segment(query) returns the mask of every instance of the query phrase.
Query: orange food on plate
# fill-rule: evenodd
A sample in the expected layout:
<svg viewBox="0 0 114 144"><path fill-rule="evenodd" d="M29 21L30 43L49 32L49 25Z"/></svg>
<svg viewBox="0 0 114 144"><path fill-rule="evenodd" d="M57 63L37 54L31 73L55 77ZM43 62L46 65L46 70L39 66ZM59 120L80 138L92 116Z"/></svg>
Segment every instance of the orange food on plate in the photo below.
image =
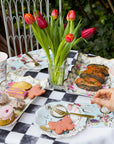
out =
<svg viewBox="0 0 114 144"><path fill-rule="evenodd" d="M104 74L99 71L95 71L92 69L89 69L82 71L80 75L80 77L85 78L83 77L88 77L97 79L99 82L104 83L105 79L105 78Z"/></svg>
<svg viewBox="0 0 114 144"><path fill-rule="evenodd" d="M95 71L99 71L105 75L106 76L110 75L109 74L108 72L109 68L106 66L98 64L91 64L87 66L87 69L93 69Z"/></svg>
<svg viewBox="0 0 114 144"><path fill-rule="evenodd" d="M94 78L86 77L84 78L78 78L75 80L75 84L79 87L86 90L92 91L96 91L100 89L101 89L102 85L99 81Z"/></svg>

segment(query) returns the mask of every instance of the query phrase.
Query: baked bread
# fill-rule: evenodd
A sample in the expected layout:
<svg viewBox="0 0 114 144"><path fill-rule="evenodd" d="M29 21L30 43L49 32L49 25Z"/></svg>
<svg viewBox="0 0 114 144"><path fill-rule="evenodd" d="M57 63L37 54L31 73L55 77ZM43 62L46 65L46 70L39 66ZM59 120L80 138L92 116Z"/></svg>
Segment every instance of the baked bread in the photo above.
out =
<svg viewBox="0 0 114 144"><path fill-rule="evenodd" d="M75 84L80 88L90 91L96 91L102 88L102 84L97 80L93 78L87 77L83 78L78 78L75 80Z"/></svg>
<svg viewBox="0 0 114 144"><path fill-rule="evenodd" d="M90 78L94 78L99 81L99 82L104 83L105 79L105 78L104 74L99 71L100 72L96 71L92 70L94 69L88 69L86 70L85 70L80 73L80 77L83 78L87 77Z"/></svg>
<svg viewBox="0 0 114 144"><path fill-rule="evenodd" d="M109 68L106 66L98 64L91 64L87 66L87 69L91 69L95 71L99 71L105 75L106 76L110 75L109 74L108 72Z"/></svg>
<svg viewBox="0 0 114 144"><path fill-rule="evenodd" d="M0 126L8 125L9 124L14 121L15 117L14 109L10 106L9 105L5 105L7 106L2 106L4 107L0 108Z"/></svg>
<svg viewBox="0 0 114 144"><path fill-rule="evenodd" d="M33 86L29 83L24 81L19 81L21 82L17 82L13 83L11 87L20 88L18 89L24 90L28 90Z"/></svg>

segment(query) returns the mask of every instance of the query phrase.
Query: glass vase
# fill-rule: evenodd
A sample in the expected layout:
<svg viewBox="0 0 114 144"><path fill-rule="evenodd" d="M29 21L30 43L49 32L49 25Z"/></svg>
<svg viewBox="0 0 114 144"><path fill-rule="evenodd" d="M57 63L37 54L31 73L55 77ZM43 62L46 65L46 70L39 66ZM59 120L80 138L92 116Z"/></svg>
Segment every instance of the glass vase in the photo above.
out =
<svg viewBox="0 0 114 144"><path fill-rule="evenodd" d="M53 64L53 61L51 65L49 63L48 67L49 79L50 87L52 88L59 89L63 89L63 84L65 77L67 73L67 60L65 60L62 65L63 66L57 66Z"/></svg>

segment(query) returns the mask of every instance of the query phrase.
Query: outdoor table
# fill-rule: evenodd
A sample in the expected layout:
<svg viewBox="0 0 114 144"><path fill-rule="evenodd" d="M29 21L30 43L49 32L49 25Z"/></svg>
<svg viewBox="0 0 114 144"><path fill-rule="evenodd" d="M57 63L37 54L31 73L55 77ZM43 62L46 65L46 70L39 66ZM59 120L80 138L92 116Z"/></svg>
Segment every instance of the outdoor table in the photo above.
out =
<svg viewBox="0 0 114 144"><path fill-rule="evenodd" d="M20 118L13 126L7 127L0 127L0 143L13 144L61 144L107 144L112 144L114 139L114 128L102 127L97 128L93 127L88 127L81 131L75 135L67 138L52 138L46 135L41 133L40 129L34 125L34 121L35 113L38 109L48 103L58 101L56 102L63 101L74 103L85 103L90 104L90 97L78 95L76 94L70 94L63 90L51 89L46 89L46 93L42 95L37 97L29 106L25 111ZM41 70L36 70L26 69L21 72L17 71L23 76L27 76L30 75L34 78L38 80L48 78L48 70L49 69L45 68ZM76 60L78 52L76 51L71 51L68 57L68 64L71 68L73 65L75 60ZM92 56L94 55L88 54L88 56ZM10 60L12 59L11 57Z"/></svg>

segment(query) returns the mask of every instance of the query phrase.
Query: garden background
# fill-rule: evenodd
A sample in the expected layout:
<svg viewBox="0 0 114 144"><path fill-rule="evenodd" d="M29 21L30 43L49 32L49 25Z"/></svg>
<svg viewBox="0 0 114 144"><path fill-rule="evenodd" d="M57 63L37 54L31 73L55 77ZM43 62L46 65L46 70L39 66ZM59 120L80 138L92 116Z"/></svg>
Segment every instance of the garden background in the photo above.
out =
<svg viewBox="0 0 114 144"><path fill-rule="evenodd" d="M79 31L79 35L80 34L82 30L91 27L96 27L97 29L97 31L94 36L93 36L88 40L88 44L83 42L72 48L84 53L90 53L96 55L102 56L102 57L110 59L110 58L114 58L114 1L112 0L68 0L62 0L62 15L64 18L64 23L66 20L66 16L69 10L75 10L76 14L76 23L78 23L79 19L82 19L82 25ZM4 25L3 21L1 4L0 2L0 51L8 52L7 51L7 45L5 33ZM49 0L50 4L50 14L53 9L58 9L59 4L59 0ZM16 31L16 26L14 24L15 29L15 33ZM13 5L12 8L13 13L15 13L15 11L13 11ZM44 14L45 12L45 7L43 10ZM11 27L9 22L9 24L9 30ZM12 54L13 52L13 44L12 46Z"/></svg>

